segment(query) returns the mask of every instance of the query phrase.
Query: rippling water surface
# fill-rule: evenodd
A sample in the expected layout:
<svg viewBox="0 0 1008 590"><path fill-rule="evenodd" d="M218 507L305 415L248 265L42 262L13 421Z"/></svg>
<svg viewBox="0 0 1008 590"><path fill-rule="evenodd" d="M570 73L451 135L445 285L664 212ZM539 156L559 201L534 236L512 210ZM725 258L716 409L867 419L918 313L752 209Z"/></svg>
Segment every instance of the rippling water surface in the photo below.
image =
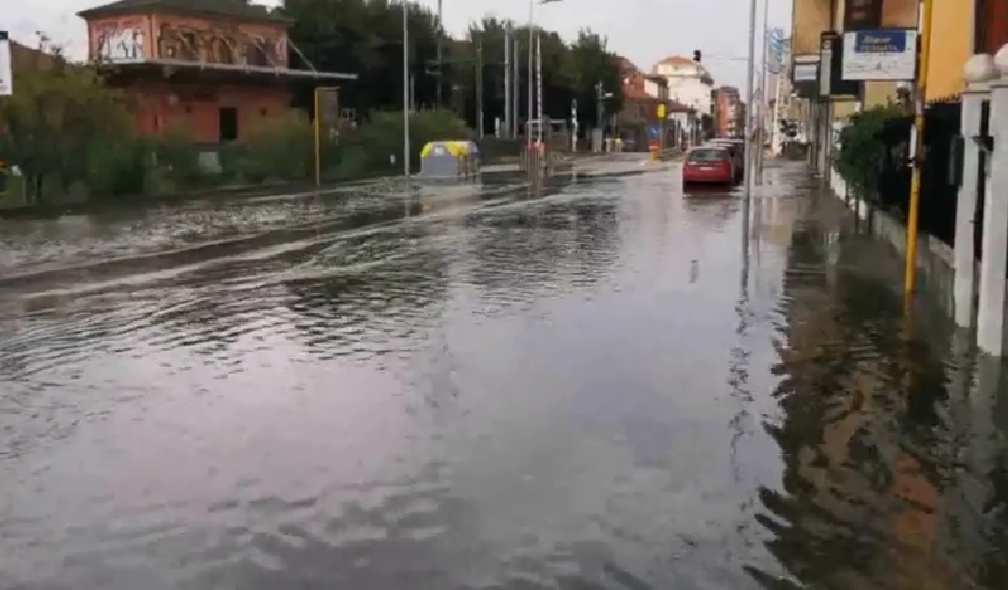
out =
<svg viewBox="0 0 1008 590"><path fill-rule="evenodd" d="M747 257L743 255L743 216L738 194L680 194L675 173L580 181L539 197L502 189L472 199L408 201L353 192L315 200L289 196L2 226L0 273L0 588L106 589L165 588L687 589L692 588L1003 588L1007 578L1005 407L998 397L1000 366L975 360L938 322L921 322L908 334L895 297L882 283L888 252L856 235L811 194L799 168L773 169L770 188L755 203Z"/></svg>

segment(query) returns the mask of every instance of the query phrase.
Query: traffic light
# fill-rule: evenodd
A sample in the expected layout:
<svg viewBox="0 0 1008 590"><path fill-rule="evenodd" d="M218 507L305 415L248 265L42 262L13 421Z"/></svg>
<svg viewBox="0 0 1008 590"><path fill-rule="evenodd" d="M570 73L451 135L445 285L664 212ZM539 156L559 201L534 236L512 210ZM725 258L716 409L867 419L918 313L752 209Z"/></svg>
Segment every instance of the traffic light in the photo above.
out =
<svg viewBox="0 0 1008 590"><path fill-rule="evenodd" d="M693 53L693 60L694 62L699 64L701 61L701 52L699 49L695 49Z"/></svg>

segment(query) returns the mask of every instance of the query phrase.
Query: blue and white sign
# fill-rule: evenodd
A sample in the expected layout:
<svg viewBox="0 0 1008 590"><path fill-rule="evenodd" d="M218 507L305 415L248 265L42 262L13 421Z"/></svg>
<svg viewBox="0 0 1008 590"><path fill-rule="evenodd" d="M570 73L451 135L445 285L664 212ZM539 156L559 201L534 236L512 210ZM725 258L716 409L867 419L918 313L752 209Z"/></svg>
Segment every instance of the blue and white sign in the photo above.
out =
<svg viewBox="0 0 1008 590"><path fill-rule="evenodd" d="M767 46L767 57L768 71L773 75L779 74L782 68L784 55L787 50L788 41L785 37L785 33L783 29L779 28L773 28L768 31Z"/></svg>
<svg viewBox="0 0 1008 590"><path fill-rule="evenodd" d="M844 34L841 67L842 80L887 80L892 81L911 80L915 78L917 33L914 29L881 29L848 32Z"/></svg>

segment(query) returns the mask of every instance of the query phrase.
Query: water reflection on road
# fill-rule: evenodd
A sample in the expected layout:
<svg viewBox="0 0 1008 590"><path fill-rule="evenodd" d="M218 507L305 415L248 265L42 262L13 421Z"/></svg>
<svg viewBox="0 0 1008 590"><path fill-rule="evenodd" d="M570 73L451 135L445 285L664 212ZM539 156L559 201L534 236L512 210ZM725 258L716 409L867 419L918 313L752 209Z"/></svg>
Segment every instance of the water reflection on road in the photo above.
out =
<svg viewBox="0 0 1008 590"><path fill-rule="evenodd" d="M748 276L742 277L742 206L736 194L679 195L675 173L580 181L539 197L504 189L460 203L411 203L365 195L322 199L280 198L17 225L5 234L0 306L0 588L174 588L1002 588L1005 578L1004 404L996 398L1000 366L980 363L941 328L904 338L896 301L872 273L882 255L868 240L849 234L807 188L799 168L774 169L766 196L755 203Z"/></svg>

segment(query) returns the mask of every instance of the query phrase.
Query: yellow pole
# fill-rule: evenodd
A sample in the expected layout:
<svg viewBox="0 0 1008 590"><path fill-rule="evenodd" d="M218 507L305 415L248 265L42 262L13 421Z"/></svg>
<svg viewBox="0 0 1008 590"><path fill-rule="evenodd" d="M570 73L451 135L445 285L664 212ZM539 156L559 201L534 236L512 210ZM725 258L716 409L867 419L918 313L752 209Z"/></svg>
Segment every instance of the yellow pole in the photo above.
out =
<svg viewBox="0 0 1008 590"><path fill-rule="evenodd" d="M320 120L320 90L317 86L314 90L314 123L313 127L314 135L314 151L315 173L315 181L316 187L321 187L321 181L320 136L321 135Z"/></svg>
<svg viewBox="0 0 1008 590"><path fill-rule="evenodd" d="M915 96L914 145L914 161L912 171L908 211L904 290L905 304L909 305L910 299L914 290L916 278L916 253L919 216L921 181L921 167L924 145L924 113L925 91L929 61L932 6L934 0L923 0L923 4L919 29L920 56L918 65Z"/></svg>

